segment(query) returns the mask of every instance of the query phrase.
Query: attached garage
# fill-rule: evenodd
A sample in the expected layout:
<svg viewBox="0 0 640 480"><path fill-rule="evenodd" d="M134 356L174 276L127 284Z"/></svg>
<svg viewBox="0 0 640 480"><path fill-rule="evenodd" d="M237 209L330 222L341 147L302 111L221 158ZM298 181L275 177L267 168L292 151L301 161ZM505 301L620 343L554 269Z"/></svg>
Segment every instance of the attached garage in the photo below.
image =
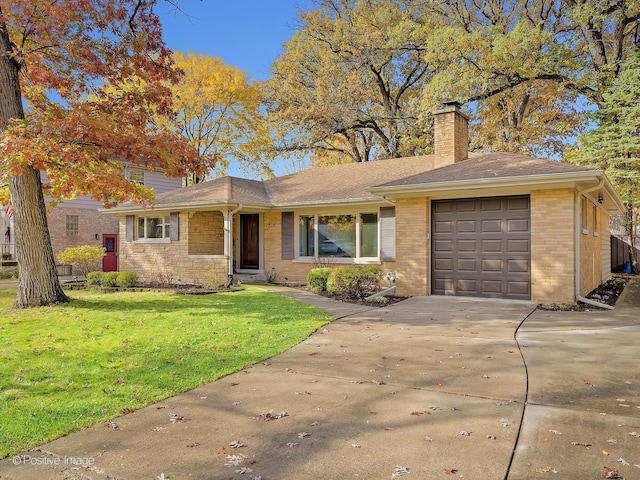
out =
<svg viewBox="0 0 640 480"><path fill-rule="evenodd" d="M431 257L431 292L436 295L456 295L530 300L531 296L531 251L530 196L518 196L441 200L432 200Z"/></svg>

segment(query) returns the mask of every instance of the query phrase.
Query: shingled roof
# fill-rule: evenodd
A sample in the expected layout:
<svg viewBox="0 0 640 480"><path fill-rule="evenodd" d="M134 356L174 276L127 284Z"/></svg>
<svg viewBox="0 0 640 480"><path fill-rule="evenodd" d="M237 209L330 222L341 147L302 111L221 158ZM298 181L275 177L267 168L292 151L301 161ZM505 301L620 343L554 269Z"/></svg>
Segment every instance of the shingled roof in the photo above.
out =
<svg viewBox="0 0 640 480"><path fill-rule="evenodd" d="M228 204L269 208L306 205L338 204L380 201L379 191L389 192L395 189L401 190L415 186L427 189L429 185L494 179L498 182L509 178L526 177L577 175L595 171L587 168L564 163L508 153L492 153L488 154L470 154L470 158L457 163L434 169L437 159L435 155L418 156L312 168L289 175L262 181L227 176L192 186L175 190L158 195L154 208L197 208ZM135 210L136 205L124 205L115 210Z"/></svg>
<svg viewBox="0 0 640 480"><path fill-rule="evenodd" d="M475 156L466 160L429 171L424 171L420 173L378 185L384 187L419 185L424 185L436 183L459 182L467 180L501 179L528 176L553 175L587 172L594 172L588 168L565 163L510 153L497 152Z"/></svg>
<svg viewBox="0 0 640 480"><path fill-rule="evenodd" d="M237 203L242 203L264 205L270 205L270 199L264 182L230 176L226 176L209 181L157 195L155 205L160 206L171 204L186 205L195 203L199 204L206 203L214 204Z"/></svg>

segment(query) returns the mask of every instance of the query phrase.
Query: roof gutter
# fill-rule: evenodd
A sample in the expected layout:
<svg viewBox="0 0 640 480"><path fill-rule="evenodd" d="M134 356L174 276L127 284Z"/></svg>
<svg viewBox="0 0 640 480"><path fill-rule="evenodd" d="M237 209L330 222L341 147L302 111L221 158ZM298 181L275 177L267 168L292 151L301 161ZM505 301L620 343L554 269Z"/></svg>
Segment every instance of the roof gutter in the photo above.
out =
<svg viewBox="0 0 640 480"><path fill-rule="evenodd" d="M380 196L394 194L398 195L431 193L441 191L467 190L471 189L527 186L528 187L538 184L550 185L551 184L564 184L570 182L577 182L596 178L600 176L603 172L590 170L582 172L573 172L561 174L551 174L529 175L495 178L487 178L473 179L458 181L448 181L420 184L385 186L378 186L367 189L372 193Z"/></svg>
<svg viewBox="0 0 640 480"><path fill-rule="evenodd" d="M575 295L577 300L584 303L601 308L612 310L614 307L609 305L582 297L580 291L581 274L580 257L581 222L580 216L581 214L581 199L583 195L600 189L604 186L605 178L603 175L596 186L577 191L575 198L575 253Z"/></svg>

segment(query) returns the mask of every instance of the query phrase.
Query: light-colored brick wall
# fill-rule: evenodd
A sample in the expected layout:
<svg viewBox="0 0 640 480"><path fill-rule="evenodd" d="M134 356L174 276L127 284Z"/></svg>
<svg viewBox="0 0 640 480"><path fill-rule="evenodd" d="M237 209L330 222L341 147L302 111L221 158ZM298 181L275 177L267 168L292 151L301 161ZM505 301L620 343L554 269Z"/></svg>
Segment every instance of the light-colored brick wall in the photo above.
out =
<svg viewBox="0 0 640 480"><path fill-rule="evenodd" d="M226 280L228 261L227 257L223 255L218 256L210 255L194 256L189 254L189 218L187 213L181 213L179 222L180 226L179 240L165 243L146 243L142 241L126 242L125 217L120 216L120 249L119 256L120 270L131 270L136 271L142 281L180 281L185 283L208 284L221 284Z"/></svg>
<svg viewBox="0 0 640 480"><path fill-rule="evenodd" d="M281 212L268 212L263 215L264 235L264 268L267 275L271 272L277 275L276 281L282 282L287 278L289 282L306 282L307 275L310 270L319 266L326 267L335 267L345 265L328 259L325 261L321 260L321 264L303 262L291 260L282 260L281 243L282 228L281 221ZM382 262L380 266L384 272L395 271L396 266L395 262Z"/></svg>
<svg viewBox="0 0 640 480"><path fill-rule="evenodd" d="M594 211L594 204L591 200L587 200L587 228L583 232L581 228L580 241L580 292L583 296L587 294L596 287L602 283L603 273L603 241L602 236L608 236L604 231L609 229L602 224L608 224L608 215L602 215L603 210L597 206ZM594 213L597 219L596 231L594 236Z"/></svg>
<svg viewBox="0 0 640 480"><path fill-rule="evenodd" d="M224 255L224 217L222 212L216 211L214 212L196 212L188 221L188 235L189 237L188 250L189 255Z"/></svg>
<svg viewBox="0 0 640 480"><path fill-rule="evenodd" d="M429 295L429 280L430 264L428 235L430 230L429 203L429 198L424 198L398 199L396 203L396 250L397 294L403 296Z"/></svg>
<svg viewBox="0 0 640 480"><path fill-rule="evenodd" d="M436 159L436 163L435 168L455 163L468 158L468 146L469 141L468 128L468 121L462 112L458 111L455 107L447 107L434 113L434 147Z"/></svg>
<svg viewBox="0 0 640 480"><path fill-rule="evenodd" d="M575 233L574 228L575 210L574 193L573 189L554 189L531 192L531 292L532 300L541 303L550 303L573 302L575 298L575 290L574 286L575 276Z"/></svg>
<svg viewBox="0 0 640 480"><path fill-rule="evenodd" d="M101 214L95 210L60 207L47 208L47 220L54 253L56 255L66 248L84 245L95 245L102 246L102 234L118 234L118 214ZM78 236L66 236L66 215L77 215L78 219ZM98 237L96 240L96 233Z"/></svg>
<svg viewBox="0 0 640 480"><path fill-rule="evenodd" d="M609 279L611 275L611 243L610 220L610 216L607 210L600 208L600 229L601 251L601 283Z"/></svg>

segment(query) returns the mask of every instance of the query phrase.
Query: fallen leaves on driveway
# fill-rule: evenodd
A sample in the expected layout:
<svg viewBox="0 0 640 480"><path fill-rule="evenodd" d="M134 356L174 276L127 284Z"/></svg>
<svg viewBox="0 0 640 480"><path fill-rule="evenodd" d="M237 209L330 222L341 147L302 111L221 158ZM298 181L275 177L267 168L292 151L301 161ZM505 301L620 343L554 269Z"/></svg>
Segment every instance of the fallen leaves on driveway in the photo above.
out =
<svg viewBox="0 0 640 480"><path fill-rule="evenodd" d="M604 472L602 475L603 478L608 479L623 479L623 477L621 476L616 468L610 468L606 466L604 466Z"/></svg>
<svg viewBox="0 0 640 480"><path fill-rule="evenodd" d="M396 466L393 473L392 474L391 479L395 479L398 478L403 475L411 473L410 472L408 467L400 466Z"/></svg>
<svg viewBox="0 0 640 480"><path fill-rule="evenodd" d="M273 413L273 409L269 411L261 414L257 418L263 419L265 421L270 421L279 419L288 416L287 412L283 411L279 413Z"/></svg>

